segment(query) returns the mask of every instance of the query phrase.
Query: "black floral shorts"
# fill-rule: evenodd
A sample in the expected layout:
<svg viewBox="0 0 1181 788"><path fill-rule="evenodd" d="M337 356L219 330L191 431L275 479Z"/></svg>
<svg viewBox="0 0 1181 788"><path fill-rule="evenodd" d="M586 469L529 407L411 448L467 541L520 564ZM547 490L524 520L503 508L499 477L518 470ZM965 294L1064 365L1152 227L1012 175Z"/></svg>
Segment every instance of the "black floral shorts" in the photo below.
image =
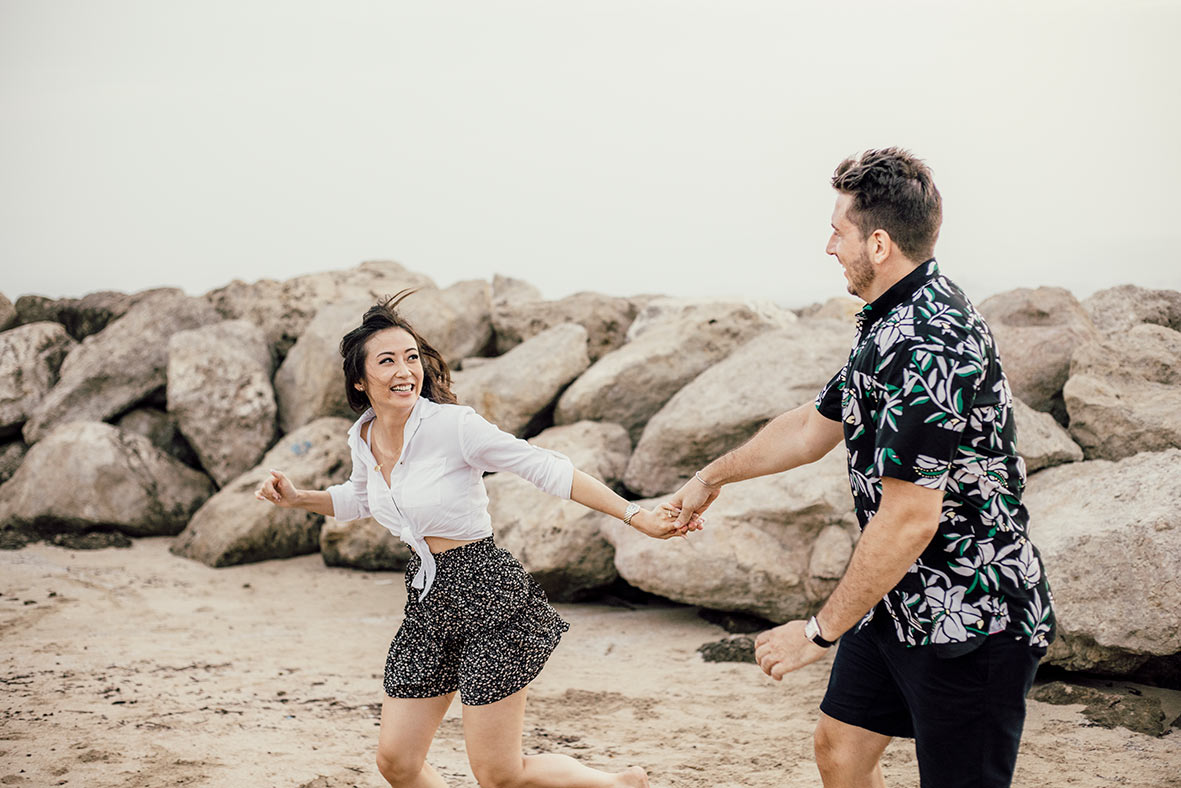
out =
<svg viewBox="0 0 1181 788"><path fill-rule="evenodd" d="M397 698L429 698L458 691L465 706L494 703L522 689L537 676L569 626L549 604L544 591L509 552L495 546L492 536L436 554L436 578L424 601L410 583L421 562L413 555L406 569L407 600L403 622L391 644L383 677L386 695Z"/></svg>

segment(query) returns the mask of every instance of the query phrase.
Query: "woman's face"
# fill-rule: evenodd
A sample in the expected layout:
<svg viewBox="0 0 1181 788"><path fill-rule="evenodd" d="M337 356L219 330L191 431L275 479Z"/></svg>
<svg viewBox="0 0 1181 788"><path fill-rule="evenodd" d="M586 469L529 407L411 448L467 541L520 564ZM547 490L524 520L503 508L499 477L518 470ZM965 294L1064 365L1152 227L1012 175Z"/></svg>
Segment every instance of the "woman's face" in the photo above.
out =
<svg viewBox="0 0 1181 788"><path fill-rule="evenodd" d="M424 373L418 347L412 335L403 329L394 327L382 330L371 336L366 343L365 377L363 382L355 384L358 389L364 391L375 409L391 406L400 409L412 408L420 395Z"/></svg>

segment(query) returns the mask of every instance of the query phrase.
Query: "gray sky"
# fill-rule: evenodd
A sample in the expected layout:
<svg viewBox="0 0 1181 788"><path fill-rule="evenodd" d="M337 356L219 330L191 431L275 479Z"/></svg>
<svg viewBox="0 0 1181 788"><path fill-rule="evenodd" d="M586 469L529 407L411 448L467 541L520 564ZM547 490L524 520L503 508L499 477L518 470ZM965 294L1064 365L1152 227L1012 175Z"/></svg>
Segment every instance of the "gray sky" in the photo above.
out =
<svg viewBox="0 0 1181 788"><path fill-rule="evenodd" d="M549 298L584 290L759 297L794 307L844 292L839 267L823 253L833 198L827 179L843 156L868 147L902 144L929 161L945 199L945 222L938 253L944 269L976 299L1017 286L1060 285L1081 297L1118 282L1181 289L1177 184L1181 183L1180 3L1143 0L1016 3L595 0L385 2L216 0L0 0L0 291L12 298L30 291L54 296L171 285L196 293L239 279L280 278L393 258L446 284L499 272L531 280Z"/></svg>

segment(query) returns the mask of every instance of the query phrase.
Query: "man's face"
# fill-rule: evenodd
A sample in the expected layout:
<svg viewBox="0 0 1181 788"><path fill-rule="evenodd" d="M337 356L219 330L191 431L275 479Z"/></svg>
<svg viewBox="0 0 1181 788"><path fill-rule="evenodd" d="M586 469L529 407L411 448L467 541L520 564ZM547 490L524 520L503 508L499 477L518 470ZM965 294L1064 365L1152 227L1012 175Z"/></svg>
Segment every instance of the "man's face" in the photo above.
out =
<svg viewBox="0 0 1181 788"><path fill-rule="evenodd" d="M852 195L839 192L831 221L833 231L826 247L826 253L835 256L844 269L848 292L865 300L872 287L876 274L869 255L867 242L863 239L857 226L848 219L848 211L853 199Z"/></svg>

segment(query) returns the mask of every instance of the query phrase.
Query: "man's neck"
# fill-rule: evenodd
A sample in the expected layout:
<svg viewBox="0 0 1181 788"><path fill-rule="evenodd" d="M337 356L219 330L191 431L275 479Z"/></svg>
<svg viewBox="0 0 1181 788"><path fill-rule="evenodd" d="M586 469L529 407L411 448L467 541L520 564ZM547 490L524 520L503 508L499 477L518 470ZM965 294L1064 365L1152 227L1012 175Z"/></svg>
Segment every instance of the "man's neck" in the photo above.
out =
<svg viewBox="0 0 1181 788"><path fill-rule="evenodd" d="M919 264L912 261L908 258L900 256L893 256L880 264L876 271L874 279L867 292L859 295L868 303L872 303L896 284L915 270Z"/></svg>

